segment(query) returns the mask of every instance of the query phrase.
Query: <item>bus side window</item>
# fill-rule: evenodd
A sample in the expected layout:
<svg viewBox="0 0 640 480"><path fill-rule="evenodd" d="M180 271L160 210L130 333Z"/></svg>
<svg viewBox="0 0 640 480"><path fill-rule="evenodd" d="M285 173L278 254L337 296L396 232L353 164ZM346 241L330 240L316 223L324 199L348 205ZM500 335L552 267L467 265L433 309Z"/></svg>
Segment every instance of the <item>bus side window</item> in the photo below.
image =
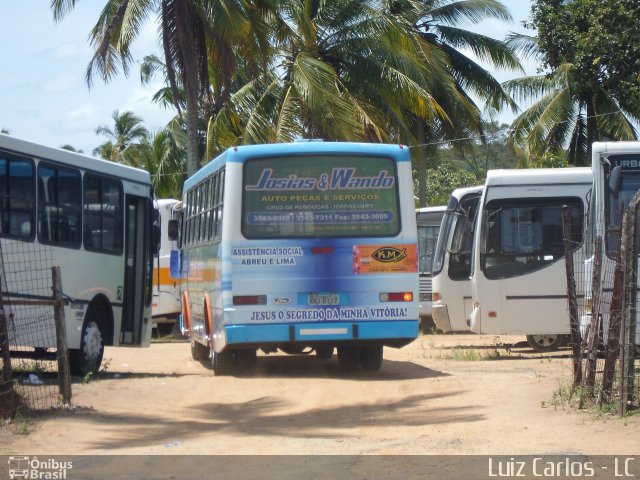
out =
<svg viewBox="0 0 640 480"><path fill-rule="evenodd" d="M0 158L0 235L24 240L32 240L34 231L35 207L35 169L32 161L10 158Z"/></svg>
<svg viewBox="0 0 640 480"><path fill-rule="evenodd" d="M86 174L84 181L84 232L83 237L85 248L91 250L103 251L109 253L121 253L123 245L123 211L124 197L121 184L119 182L92 174Z"/></svg>
<svg viewBox="0 0 640 480"><path fill-rule="evenodd" d="M81 194L81 176L79 170L63 168L42 162L38 166L38 234L40 242L60 246L72 248L79 248L81 243L80 228Z"/></svg>

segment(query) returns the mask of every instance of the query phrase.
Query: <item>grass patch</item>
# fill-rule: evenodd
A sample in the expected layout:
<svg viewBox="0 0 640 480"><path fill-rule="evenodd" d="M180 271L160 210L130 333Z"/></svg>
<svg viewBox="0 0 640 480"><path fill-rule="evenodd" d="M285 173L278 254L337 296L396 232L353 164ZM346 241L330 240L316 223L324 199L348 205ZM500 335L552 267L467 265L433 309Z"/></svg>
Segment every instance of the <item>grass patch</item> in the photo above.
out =
<svg viewBox="0 0 640 480"><path fill-rule="evenodd" d="M467 349L461 348L448 351L436 350L432 351L430 358L441 360L466 361L482 361L497 360L508 357L501 354L497 349L493 350L487 350Z"/></svg>

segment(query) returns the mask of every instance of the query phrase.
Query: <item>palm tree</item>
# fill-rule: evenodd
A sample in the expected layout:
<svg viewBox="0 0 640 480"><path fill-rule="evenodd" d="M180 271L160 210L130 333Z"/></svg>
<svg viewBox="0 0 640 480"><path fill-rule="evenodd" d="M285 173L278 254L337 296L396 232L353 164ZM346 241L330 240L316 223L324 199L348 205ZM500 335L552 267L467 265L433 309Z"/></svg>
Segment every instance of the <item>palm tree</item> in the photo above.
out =
<svg viewBox="0 0 640 480"><path fill-rule="evenodd" d="M504 83L504 87L520 100L534 102L513 121L511 140L517 148L522 150L526 158L538 158L548 153L556 154L567 148L567 157L569 164L580 165L589 165L591 154L591 146L594 141L621 140L636 140L638 135L633 123L640 119L631 112L625 110L614 97L596 82L589 82L577 78L575 70L571 63L564 63L550 73L518 78ZM516 48L526 54L535 56L539 54L535 37L514 34L508 41Z"/></svg>
<svg viewBox="0 0 640 480"><path fill-rule="evenodd" d="M179 114L185 109L188 137L187 150L188 154L187 167L189 174L193 173L199 165L198 138L198 122L200 110L203 104L211 102L211 89L224 99L226 79L235 66L229 60L231 51L241 42L249 51L259 43L262 10L243 0L107 0L103 10L89 37L96 50L85 75L90 87L96 73L107 83L117 73L120 66L126 75L132 61L130 46L138 34L142 25L149 16L157 15L168 81L173 94L174 104ZM59 21L76 6L77 0L50 0L55 21ZM221 80L210 86L210 61ZM179 85L185 90L182 97L177 93ZM180 103L179 98L184 98L184 104Z"/></svg>
<svg viewBox="0 0 640 480"><path fill-rule="evenodd" d="M165 128L153 133L140 143L129 148L126 153L135 158L138 165L150 173L155 194L159 198L180 198L182 194L182 185L186 177L186 159L184 155L184 146L187 140L186 133L178 119L174 119Z"/></svg>
<svg viewBox="0 0 640 480"><path fill-rule="evenodd" d="M524 71L513 48L503 42L473 31L473 27L483 20L492 19L509 22L512 18L507 8L497 0L428 0L421 2L396 2L391 4L390 13L400 15L411 25L430 50L438 52L444 56L447 73L453 80L454 86L452 90L449 82L432 84L430 92L447 113L449 120L437 117L435 122L427 123L419 118L409 117L414 140L418 145L413 157L417 169L420 204L425 206L426 192L426 172L428 167L434 168L433 162L429 165L426 158L437 156L437 145L453 139L453 148L461 151L477 143L478 136L484 144L483 118L478 100L491 110L499 110L506 107L516 110L517 105L490 71L471 57L465 52L472 52L477 59L493 69Z"/></svg>
<svg viewBox="0 0 640 480"><path fill-rule="evenodd" d="M134 114L133 112L127 111L120 114L117 110L112 113L112 118L114 122L114 127L112 128L106 125L100 126L96 129L96 134L107 137L107 141L95 149L94 148L93 154L105 159L126 163L133 166L139 166L134 157L125 154L128 148L147 139L148 135L148 131L142 124L142 119Z"/></svg>
<svg viewBox="0 0 640 480"><path fill-rule="evenodd" d="M211 120L208 139L220 149L235 143L245 144L288 141L303 137L337 140L398 141L405 126L401 112L411 112L421 118L446 117L446 113L428 91L432 76L446 74L443 58L424 49L422 43L398 16L388 15L381 3L356 0L328 0L324 2L309 0L286 0L281 3L275 21L274 50L268 69L260 75L252 78L232 95L229 103Z"/></svg>

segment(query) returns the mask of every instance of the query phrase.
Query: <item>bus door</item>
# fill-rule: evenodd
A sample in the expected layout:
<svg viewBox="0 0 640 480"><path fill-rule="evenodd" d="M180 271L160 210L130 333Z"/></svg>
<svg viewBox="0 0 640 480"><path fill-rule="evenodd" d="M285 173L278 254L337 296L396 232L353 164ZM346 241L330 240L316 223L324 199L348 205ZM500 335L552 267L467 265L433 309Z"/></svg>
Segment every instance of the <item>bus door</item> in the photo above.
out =
<svg viewBox="0 0 640 480"><path fill-rule="evenodd" d="M149 306L151 298L152 268L152 255L149 247L150 241L150 224L149 220L152 216L151 203L147 198L126 194L125 261L125 271L123 305L123 314L121 328L120 343L137 345L142 343L143 322L149 322L150 318L144 318L145 306Z"/></svg>

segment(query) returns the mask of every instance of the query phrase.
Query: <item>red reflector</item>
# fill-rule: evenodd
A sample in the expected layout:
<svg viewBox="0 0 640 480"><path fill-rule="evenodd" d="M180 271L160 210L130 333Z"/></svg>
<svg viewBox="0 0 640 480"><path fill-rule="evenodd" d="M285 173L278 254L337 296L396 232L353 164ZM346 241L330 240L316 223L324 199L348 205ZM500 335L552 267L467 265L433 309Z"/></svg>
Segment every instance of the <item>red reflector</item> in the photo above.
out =
<svg viewBox="0 0 640 480"><path fill-rule="evenodd" d="M266 305L266 295L256 295L252 296L233 296L233 305Z"/></svg>
<svg viewBox="0 0 640 480"><path fill-rule="evenodd" d="M311 249L311 253L314 254L331 254L333 251L333 247L312 247Z"/></svg>
<svg viewBox="0 0 640 480"><path fill-rule="evenodd" d="M493 318L497 318L497 312L495 311L489 311L488 313L488 317Z"/></svg>
<svg viewBox="0 0 640 480"><path fill-rule="evenodd" d="M385 302L410 302L413 300L413 296L412 292L394 292L390 293L380 293L380 301Z"/></svg>

